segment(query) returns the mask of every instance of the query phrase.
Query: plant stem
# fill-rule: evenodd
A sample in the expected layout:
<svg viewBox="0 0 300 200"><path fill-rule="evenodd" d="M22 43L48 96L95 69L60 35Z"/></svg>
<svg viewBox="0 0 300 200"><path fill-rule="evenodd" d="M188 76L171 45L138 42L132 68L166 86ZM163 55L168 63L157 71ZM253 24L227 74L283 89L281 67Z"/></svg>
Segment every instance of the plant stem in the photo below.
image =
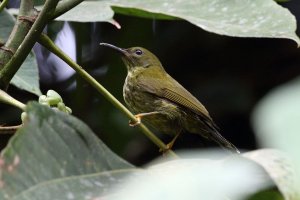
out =
<svg viewBox="0 0 300 200"><path fill-rule="evenodd" d="M3 68L0 72L0 88L4 88L5 89L8 87L9 83L22 64L34 45L45 26L50 18L51 18L57 4L59 0L46 0L42 10L39 14L28 33L24 39L22 43L18 48L14 55L13 55L9 61ZM20 2L25 2L29 0L24 0Z"/></svg>
<svg viewBox="0 0 300 200"><path fill-rule="evenodd" d="M50 51L56 55L64 61L71 67L83 78L102 94L106 99L112 103L115 107L121 111L133 121L135 122L136 120L135 116L121 103L108 91L98 82L90 75L80 66L76 63L67 55L53 43L53 42L47 35L43 34L42 33L38 41L38 42ZM173 151L169 150L165 144L148 129L145 125L141 124L138 126L147 137L161 149L163 150L167 150L167 152L171 155L175 157L177 157L177 156Z"/></svg>
<svg viewBox="0 0 300 200"><path fill-rule="evenodd" d="M19 108L24 111L26 106L26 105L19 101L15 99L2 90L0 90L0 102L3 102L14 106Z"/></svg>
<svg viewBox="0 0 300 200"><path fill-rule="evenodd" d="M59 2L55 10L55 11L52 16L52 19L54 19L68 11L79 4L83 1L85 0L63 0Z"/></svg>
<svg viewBox="0 0 300 200"><path fill-rule="evenodd" d="M0 12L5 8L9 0L3 0L0 5Z"/></svg>
<svg viewBox="0 0 300 200"><path fill-rule="evenodd" d="M34 9L34 5L33 0L28 0L24 1L21 1L18 17L13 28L9 37L5 44L1 47L0 48L0 70L7 64L20 45L23 41L29 30L32 25L32 22L26 20L22 20L22 16L24 19L26 18L30 19L35 17L36 13ZM0 83L0 88L7 89L1 85L6 85L2 83ZM1 79L0 77L0 82L5 82Z"/></svg>

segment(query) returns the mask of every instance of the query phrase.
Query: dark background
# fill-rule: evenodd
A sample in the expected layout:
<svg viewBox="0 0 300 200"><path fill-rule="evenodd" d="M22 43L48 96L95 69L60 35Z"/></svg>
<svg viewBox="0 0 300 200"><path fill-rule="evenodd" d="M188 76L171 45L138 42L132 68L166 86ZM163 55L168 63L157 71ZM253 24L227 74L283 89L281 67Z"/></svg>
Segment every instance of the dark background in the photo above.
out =
<svg viewBox="0 0 300 200"><path fill-rule="evenodd" d="M117 54L109 49L99 46L99 42L107 42L122 47L141 46L147 48L158 56L167 72L177 80L201 101L206 107L214 120L220 128L223 135L240 149L250 150L259 148L251 126L251 113L258 101L273 88L298 76L300 71L300 58L296 43L290 40L282 39L238 38L223 36L207 32L185 21L169 21L139 18L121 15L116 15L114 19L121 24L122 29L118 30L109 23L71 23L71 27L75 30L77 49L77 62L81 65L123 103L122 91L123 83L126 76L126 68ZM64 81L46 81L41 73L41 86L44 94L48 89L54 89L62 95L65 102L73 110L73 114L88 124L97 135L114 151L134 164L140 165L159 155L158 148L137 129L129 127L127 118L83 80L75 75ZM173 149L183 149L217 147L214 143L208 142L196 135L186 134L179 137ZM15 125L20 123L20 110L0 103L0 125ZM11 86L7 92L23 102L36 99L36 97ZM283 4L300 20L300 2L295 0ZM6 145L9 135L0 135L0 149ZM172 138L158 134L165 142L169 142ZM75 88L71 86L75 80L77 84Z"/></svg>

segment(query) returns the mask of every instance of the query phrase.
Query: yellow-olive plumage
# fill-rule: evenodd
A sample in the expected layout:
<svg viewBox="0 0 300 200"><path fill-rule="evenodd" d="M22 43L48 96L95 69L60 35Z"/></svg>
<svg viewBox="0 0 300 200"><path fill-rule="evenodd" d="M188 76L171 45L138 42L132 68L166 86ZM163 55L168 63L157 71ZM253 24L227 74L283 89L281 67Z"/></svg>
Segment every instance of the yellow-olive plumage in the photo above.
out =
<svg viewBox="0 0 300 200"><path fill-rule="evenodd" d="M124 99L130 110L140 117L143 117L143 120L161 132L172 135L177 136L183 131L199 134L203 137L216 142L222 147L234 152L239 153L238 149L231 143L224 138L218 131L216 126L205 107L189 92L166 72L159 60L156 56L149 51L141 47L134 47L126 49L121 48L105 43L100 44L116 50L121 53L122 59L127 67L128 73L124 84L123 91Z"/></svg>

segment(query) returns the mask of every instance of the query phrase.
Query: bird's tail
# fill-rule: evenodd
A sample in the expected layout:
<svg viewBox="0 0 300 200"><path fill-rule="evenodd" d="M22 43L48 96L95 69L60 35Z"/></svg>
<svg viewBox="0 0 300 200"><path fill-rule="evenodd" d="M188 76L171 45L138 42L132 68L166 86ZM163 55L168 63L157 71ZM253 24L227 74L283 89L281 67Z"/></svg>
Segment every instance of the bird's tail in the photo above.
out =
<svg viewBox="0 0 300 200"><path fill-rule="evenodd" d="M216 130L215 129L214 133L211 134L211 139L220 145L223 149L228 150L234 153L238 153L239 154L240 152L233 144L226 139Z"/></svg>

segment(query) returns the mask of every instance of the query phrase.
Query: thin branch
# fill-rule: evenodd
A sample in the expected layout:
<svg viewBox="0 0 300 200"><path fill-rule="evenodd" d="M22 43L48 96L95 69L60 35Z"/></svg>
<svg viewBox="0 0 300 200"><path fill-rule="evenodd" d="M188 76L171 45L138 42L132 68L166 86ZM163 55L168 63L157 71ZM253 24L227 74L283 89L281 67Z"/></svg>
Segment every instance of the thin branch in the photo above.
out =
<svg viewBox="0 0 300 200"><path fill-rule="evenodd" d="M0 126L0 135L3 134L14 134L18 129L22 127L22 123L21 125L11 126Z"/></svg>
<svg viewBox="0 0 300 200"><path fill-rule="evenodd" d="M47 0L44 5L42 10L39 14L36 20L29 31L24 40L10 60L4 67L0 72L0 88L2 88L6 89L8 86L11 80L22 64L31 50L33 46L49 20L52 16L59 0ZM25 0L23 1L27 1L29 0Z"/></svg>
<svg viewBox="0 0 300 200"><path fill-rule="evenodd" d="M59 2L52 17L52 19L54 19L68 11L79 4L85 0L63 0Z"/></svg>
<svg viewBox="0 0 300 200"><path fill-rule="evenodd" d="M0 12L5 8L9 0L3 0L0 5Z"/></svg>
<svg viewBox="0 0 300 200"><path fill-rule="evenodd" d="M136 119L133 114L108 91L98 82L90 75L80 66L76 63L67 55L53 43L53 42L47 35L43 34L42 33L38 41L38 42L50 51L56 55L64 61L71 67L83 78L89 83L109 101L118 109L121 111L133 121L134 121L135 123ZM148 129L145 125L141 124L138 126L147 137L161 149L164 150L168 153L174 157L178 157L177 156L173 151L169 150L165 144Z"/></svg>
<svg viewBox="0 0 300 200"><path fill-rule="evenodd" d="M0 102L1 102L12 105L19 108L24 111L26 106L21 102L15 99L2 90L0 90Z"/></svg>

